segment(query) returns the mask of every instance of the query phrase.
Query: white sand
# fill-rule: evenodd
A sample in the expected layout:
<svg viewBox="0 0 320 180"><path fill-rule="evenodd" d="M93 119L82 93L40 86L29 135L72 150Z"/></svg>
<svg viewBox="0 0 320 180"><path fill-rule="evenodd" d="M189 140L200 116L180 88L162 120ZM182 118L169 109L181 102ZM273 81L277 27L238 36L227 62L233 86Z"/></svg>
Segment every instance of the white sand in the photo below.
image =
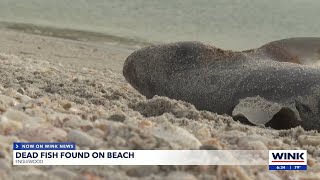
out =
<svg viewBox="0 0 320 180"><path fill-rule="evenodd" d="M305 131L299 127L292 129L279 131L266 128L243 125L233 121L232 118L205 111L199 111L191 104L162 97L158 97L148 100L137 92L126 82L121 74L122 63L131 51L118 45L111 45L100 47L90 44L48 37L44 37L4 30L0 30L0 179L130 179L277 179L304 179L311 178L320 179L319 151L320 139L319 133L312 131ZM268 167L262 166L116 166L43 166L36 167L28 166L12 167L12 145L13 141L76 141L79 149L197 149L201 148L220 149L308 149L308 171L304 172L290 171L268 171Z"/></svg>

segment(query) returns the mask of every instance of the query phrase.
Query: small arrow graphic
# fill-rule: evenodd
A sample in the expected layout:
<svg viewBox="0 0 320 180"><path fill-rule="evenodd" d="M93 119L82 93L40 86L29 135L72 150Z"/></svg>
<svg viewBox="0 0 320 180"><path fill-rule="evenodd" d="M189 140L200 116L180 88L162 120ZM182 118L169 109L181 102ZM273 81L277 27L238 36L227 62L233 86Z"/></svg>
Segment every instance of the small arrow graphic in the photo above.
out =
<svg viewBox="0 0 320 180"><path fill-rule="evenodd" d="M19 146L20 145L16 144L16 148L19 148Z"/></svg>

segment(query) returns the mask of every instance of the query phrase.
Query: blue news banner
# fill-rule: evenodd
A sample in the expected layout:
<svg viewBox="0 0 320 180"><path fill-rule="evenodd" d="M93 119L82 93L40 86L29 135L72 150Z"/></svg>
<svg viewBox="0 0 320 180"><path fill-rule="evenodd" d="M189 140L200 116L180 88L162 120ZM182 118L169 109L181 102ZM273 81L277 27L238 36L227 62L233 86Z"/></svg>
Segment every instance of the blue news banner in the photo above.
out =
<svg viewBox="0 0 320 180"><path fill-rule="evenodd" d="M73 142L61 142L57 143L47 142L14 142L13 145L13 150L76 150L76 144Z"/></svg>
<svg viewBox="0 0 320 180"><path fill-rule="evenodd" d="M307 170L307 165L269 165L269 170Z"/></svg>

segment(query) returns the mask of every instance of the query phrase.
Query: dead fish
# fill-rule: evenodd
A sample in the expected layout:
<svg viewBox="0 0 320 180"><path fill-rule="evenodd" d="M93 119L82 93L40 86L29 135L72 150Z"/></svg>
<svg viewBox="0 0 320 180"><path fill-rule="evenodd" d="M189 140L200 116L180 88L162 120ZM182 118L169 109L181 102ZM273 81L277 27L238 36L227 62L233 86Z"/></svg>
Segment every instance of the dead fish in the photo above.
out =
<svg viewBox="0 0 320 180"><path fill-rule="evenodd" d="M179 42L167 44L150 46L133 52L126 60L123 69L123 75L130 84L142 94L151 99L154 95L165 96L173 99L182 100L190 103L200 110L205 110L221 114L227 114L244 123L248 123L256 125L263 125L278 129L286 129L298 126L301 126L307 130L315 129L320 131L320 114L319 110L320 104L320 68L314 67L307 65L302 65L301 57L299 57L299 62L291 62L294 60L287 58L281 58L275 59L272 52L265 50L267 46L263 46L259 49L240 52L229 51L223 50L203 43L193 42Z"/></svg>

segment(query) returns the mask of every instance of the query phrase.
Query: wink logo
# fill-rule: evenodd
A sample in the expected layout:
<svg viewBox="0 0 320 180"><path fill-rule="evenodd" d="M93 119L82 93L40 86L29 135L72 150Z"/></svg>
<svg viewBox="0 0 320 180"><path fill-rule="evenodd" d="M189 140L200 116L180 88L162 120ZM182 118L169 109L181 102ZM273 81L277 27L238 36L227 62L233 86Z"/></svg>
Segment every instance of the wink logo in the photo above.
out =
<svg viewBox="0 0 320 180"><path fill-rule="evenodd" d="M275 159L271 162L283 162L287 163L296 162L305 162L304 157L305 153L304 152L300 153L294 153L284 152L280 153L279 152L275 153L272 153L273 159Z"/></svg>
<svg viewBox="0 0 320 180"><path fill-rule="evenodd" d="M305 150L269 150L269 170L306 170L307 168L307 151Z"/></svg>

